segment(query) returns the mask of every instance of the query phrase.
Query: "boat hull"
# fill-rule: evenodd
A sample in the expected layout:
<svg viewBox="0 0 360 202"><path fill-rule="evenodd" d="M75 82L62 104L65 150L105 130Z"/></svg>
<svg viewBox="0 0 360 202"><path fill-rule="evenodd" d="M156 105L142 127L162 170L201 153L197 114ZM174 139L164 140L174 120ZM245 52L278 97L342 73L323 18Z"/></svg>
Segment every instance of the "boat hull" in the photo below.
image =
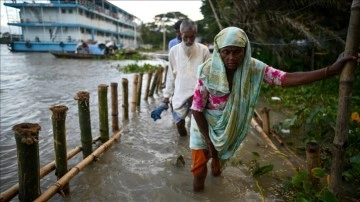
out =
<svg viewBox="0 0 360 202"><path fill-rule="evenodd" d="M70 52L52 51L51 54L58 58L71 59L105 59L106 57L106 55L90 54L71 53Z"/></svg>
<svg viewBox="0 0 360 202"><path fill-rule="evenodd" d="M75 42L35 42L31 41L31 42L18 41L14 41L8 45L9 50L13 52L44 52L57 51L68 52L72 52L76 49L77 43Z"/></svg>

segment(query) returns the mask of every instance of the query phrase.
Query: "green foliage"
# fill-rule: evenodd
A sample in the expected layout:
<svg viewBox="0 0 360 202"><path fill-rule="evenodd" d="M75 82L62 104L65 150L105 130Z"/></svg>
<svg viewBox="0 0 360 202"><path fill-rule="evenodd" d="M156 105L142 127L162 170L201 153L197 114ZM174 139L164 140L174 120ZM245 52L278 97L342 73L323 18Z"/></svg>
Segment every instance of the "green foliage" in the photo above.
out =
<svg viewBox="0 0 360 202"><path fill-rule="evenodd" d="M257 177L265 174L271 171L273 171L274 166L270 164L269 165L261 166L260 166L255 169L254 170L252 174L255 177Z"/></svg>
<svg viewBox="0 0 360 202"><path fill-rule="evenodd" d="M156 66L145 63L143 66L139 66L138 64L131 64L127 65L124 67L123 68L119 67L118 66L118 70L123 71L125 73L134 73L153 72L162 67L158 66Z"/></svg>
<svg viewBox="0 0 360 202"><path fill-rule="evenodd" d="M136 51L131 50L127 50L125 49L123 50L119 50L115 55L111 55L107 56L107 59L114 60L143 60L148 59L148 56L144 55L141 54Z"/></svg>
<svg viewBox="0 0 360 202"><path fill-rule="evenodd" d="M322 65L316 62L320 58L325 61L330 59L336 58L338 54L344 50L345 40L348 28L352 0L339 1L329 0L322 0L318 1L306 0L285 1L277 0L270 1L266 0L252 1L235 1L231 0L211 1L215 9L215 13L211 8L210 4L208 0L203 0L203 6L200 8L204 16L203 24L207 27L207 33L215 34L219 32L218 22L214 16L217 16L222 27L233 26L240 27L247 33L253 47L259 47L264 51L271 53L272 59L265 61L287 70L287 68L299 68L292 66L287 66L294 63L294 58L298 58L301 65L305 63L311 69L311 61L314 61L314 69Z"/></svg>
<svg viewBox="0 0 360 202"><path fill-rule="evenodd" d="M293 198L288 198L287 201L309 201L332 202L337 202L338 200L328 189L327 184L321 186L318 182L309 180L309 173L302 171L299 172L289 180L284 182L284 188L286 192L290 192L294 194L288 194L287 196ZM315 177L325 179L327 176L324 170L320 168L315 168L311 170L314 176Z"/></svg>
<svg viewBox="0 0 360 202"><path fill-rule="evenodd" d="M274 166L271 164L266 165L262 166L258 160L260 158L260 154L256 152L252 152L253 157L254 158L247 163L244 164L246 165L248 169L251 173L253 177L258 177L270 172L273 171ZM235 158L231 160L230 163L232 166L236 166L243 165L244 163L239 159L238 159Z"/></svg>
<svg viewBox="0 0 360 202"><path fill-rule="evenodd" d="M310 171L312 171L313 176L318 178L322 178L326 176L326 174L324 170L320 168L314 168Z"/></svg>
<svg viewBox="0 0 360 202"><path fill-rule="evenodd" d="M319 142L321 155L322 167L327 168L331 168L331 149L335 134L337 113L338 109L338 93L339 89L338 76L327 80L316 82L312 84L304 86L291 88L286 88L273 87L266 84L262 86L261 96L265 98L272 106L273 110L278 110L284 112L289 118L274 126L275 131L284 138L290 139L289 137L296 137L295 141L291 143L287 141L287 145L292 144L297 146L298 151L305 151L306 142L311 141ZM360 124L349 119L349 130L343 167L343 179L349 184L359 188L360 180L360 167L358 156L360 153ZM355 76L352 96L350 102L350 112L360 112L360 96L359 98L360 90L360 71L355 71ZM281 102L271 102L271 96L276 96L281 98ZM281 129L291 129L291 135L281 133ZM326 191L323 192L325 198L327 196ZM359 192L360 188L356 190Z"/></svg>
<svg viewBox="0 0 360 202"><path fill-rule="evenodd" d="M164 34L165 36L165 46L166 50L168 47L168 43L171 39L175 37L176 35L174 27L173 27L176 22L181 19L188 19L188 16L180 12L170 12L166 13L160 14L154 16L154 22L143 24L137 29L140 30L141 36L140 42L141 41L145 44L150 45L152 46L151 50L162 50L164 46Z"/></svg>
<svg viewBox="0 0 360 202"><path fill-rule="evenodd" d="M355 155L357 156L352 156L350 159L350 163L349 168L344 171L343 173L343 177L348 181L355 181L356 184L360 185L360 154ZM358 191L360 191L360 187L359 186Z"/></svg>

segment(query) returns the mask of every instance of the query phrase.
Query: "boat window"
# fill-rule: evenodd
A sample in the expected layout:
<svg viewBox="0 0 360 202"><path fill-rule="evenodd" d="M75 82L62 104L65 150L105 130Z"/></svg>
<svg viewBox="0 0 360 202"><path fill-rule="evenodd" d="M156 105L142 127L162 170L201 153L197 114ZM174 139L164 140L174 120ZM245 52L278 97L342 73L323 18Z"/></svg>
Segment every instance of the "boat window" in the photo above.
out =
<svg viewBox="0 0 360 202"><path fill-rule="evenodd" d="M73 11L72 9L69 9L69 12L70 14L74 12Z"/></svg>
<svg viewBox="0 0 360 202"><path fill-rule="evenodd" d="M62 14L63 13L66 13L66 9L61 9Z"/></svg>

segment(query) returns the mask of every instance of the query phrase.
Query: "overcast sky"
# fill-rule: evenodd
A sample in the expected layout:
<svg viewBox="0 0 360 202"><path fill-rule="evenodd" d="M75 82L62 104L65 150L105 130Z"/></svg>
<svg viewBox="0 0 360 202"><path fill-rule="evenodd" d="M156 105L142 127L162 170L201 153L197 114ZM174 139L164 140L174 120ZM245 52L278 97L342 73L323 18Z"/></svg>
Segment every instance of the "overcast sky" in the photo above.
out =
<svg viewBox="0 0 360 202"><path fill-rule="evenodd" d="M203 19L203 17L201 13L200 8L202 4L201 0L160 0L156 1L148 0L115 0L110 2L126 11L131 14L136 16L141 19L145 23L152 22L155 15L170 12L180 12L186 15L191 19L195 21Z"/></svg>
<svg viewBox="0 0 360 202"><path fill-rule="evenodd" d="M195 21L203 19L200 9L202 4L201 0L159 0L155 1L151 0L112 0L111 3L121 8L131 14L136 16L144 23L152 22L155 15L161 14L169 12L180 12L186 15L191 19ZM1 4L1 32L8 32L9 30L7 25L7 21L18 21L17 9L7 7L5 10L4 2L11 2L11 0L0 0ZM20 29L16 27L11 27L11 33L19 33ZM30 0L28 0L28 2L33 2Z"/></svg>

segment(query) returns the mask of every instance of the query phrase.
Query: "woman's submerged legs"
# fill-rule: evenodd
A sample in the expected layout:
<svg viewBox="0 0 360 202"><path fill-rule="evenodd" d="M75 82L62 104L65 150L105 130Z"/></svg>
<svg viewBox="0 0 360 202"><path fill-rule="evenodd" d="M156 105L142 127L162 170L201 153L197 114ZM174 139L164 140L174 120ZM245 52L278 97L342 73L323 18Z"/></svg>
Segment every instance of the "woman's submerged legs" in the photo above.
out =
<svg viewBox="0 0 360 202"><path fill-rule="evenodd" d="M203 190L204 190L205 185L205 181L207 174L207 163L210 158L207 150L192 150L192 155L193 163L191 171L193 172L194 179L193 180L193 188L195 192L199 192Z"/></svg>

